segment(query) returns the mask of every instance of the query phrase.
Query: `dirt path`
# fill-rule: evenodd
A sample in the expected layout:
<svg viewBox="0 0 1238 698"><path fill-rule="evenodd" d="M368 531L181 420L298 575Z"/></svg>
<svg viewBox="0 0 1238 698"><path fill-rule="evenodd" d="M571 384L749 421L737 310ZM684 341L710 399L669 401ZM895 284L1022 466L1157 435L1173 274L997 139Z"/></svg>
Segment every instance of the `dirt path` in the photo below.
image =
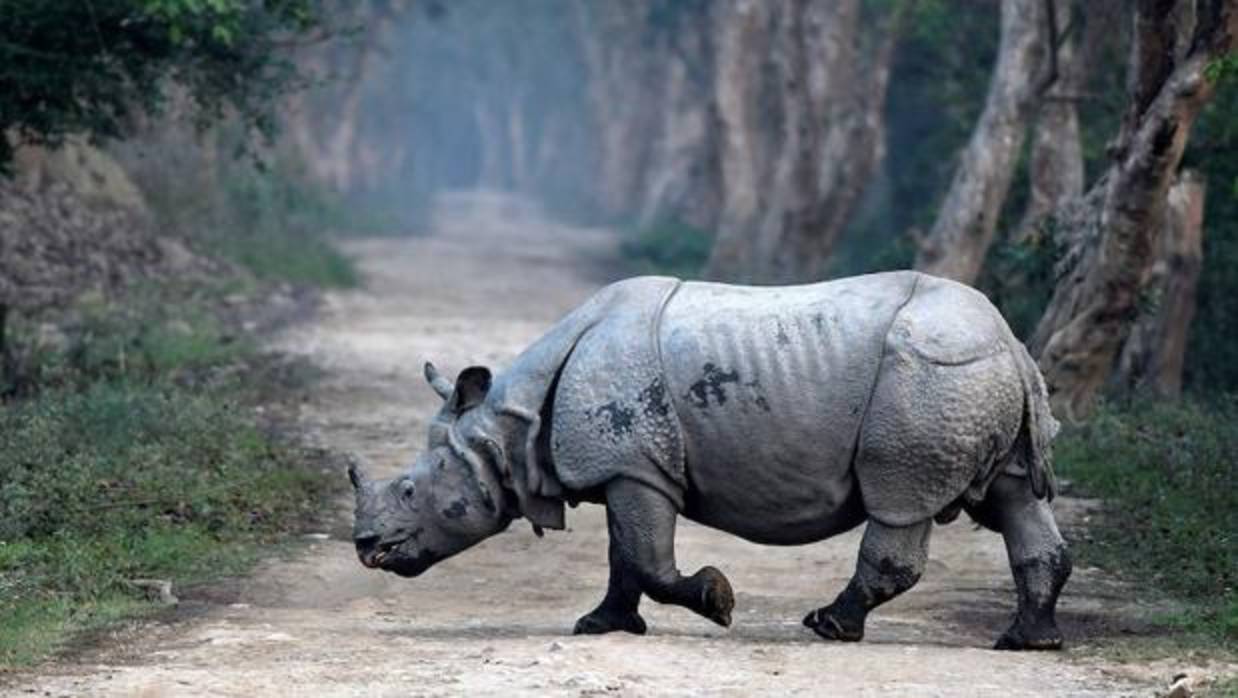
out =
<svg viewBox="0 0 1238 698"><path fill-rule="evenodd" d="M225 600L216 599L198 616L173 624L153 623L73 662L52 665L11 694L140 696L619 695L744 695L1051 696L1152 695L1152 689L1079 653L1002 653L986 650L1007 623L1014 597L1001 540L962 521L935 530L929 569L918 587L872 616L866 643L841 645L820 642L799 624L803 614L833 597L851 574L860 532L804 548L764 548L685 522L676 546L684 570L714 563L728 574L737 592L736 625L725 631L683 610L645 602L643 612L651 627L650 636L571 637L572 622L599 600L606 582L604 515L597 506L568 511L570 531L538 539L522 524L412 581L363 569L356 561L344 521L351 503L340 501L341 524L294 561L272 561ZM419 375L425 357L452 373L473 362L501 366L601 283L613 243L605 235L546 224L535 213L494 197L460 195L444 203L447 210L470 212L440 221L432 237L364 242L353 247L370 282L367 291L333 295L321 320L280 337L280 348L309 355L331 376L307 414L319 438L334 448L359 455L375 471L389 473L412 460L437 401ZM1084 569L1067 588L1063 614L1068 635L1090 631L1113 601L1096 576Z"/></svg>

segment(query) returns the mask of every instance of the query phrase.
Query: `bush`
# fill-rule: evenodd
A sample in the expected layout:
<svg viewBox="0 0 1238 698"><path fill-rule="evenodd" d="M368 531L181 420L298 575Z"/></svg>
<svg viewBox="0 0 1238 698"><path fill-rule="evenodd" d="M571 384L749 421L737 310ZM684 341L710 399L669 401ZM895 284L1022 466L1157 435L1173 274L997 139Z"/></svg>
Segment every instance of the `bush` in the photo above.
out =
<svg viewBox="0 0 1238 698"><path fill-rule="evenodd" d="M279 160L268 167L246 160L224 160L204 169L194 153L178 166L141 159L133 161L131 168L161 227L185 238L199 248L239 264L261 279L322 287L355 287L360 279L351 261L334 247L327 233L348 228L350 220L342 201L324 187L314 184L293 164ZM161 146L176 152L187 146L171 135ZM198 172L197 176L182 176L185 170Z"/></svg>
<svg viewBox="0 0 1238 698"><path fill-rule="evenodd" d="M698 277L708 259L714 237L707 232L676 221L662 221L650 225L628 236L621 245L623 255L637 264L644 273L652 273L683 277Z"/></svg>
<svg viewBox="0 0 1238 698"><path fill-rule="evenodd" d="M301 463L303 455L297 448L260 430L247 402L262 383L251 367L258 362L251 346L231 340L205 304L197 305L166 289L146 289L121 308L99 304L85 307L58 349L37 351L22 399L0 407L0 667L33 661L58 647L70 633L157 608L129 581L138 578L166 578L179 587L245 569L259 547L314 519L327 488L326 475ZM15 336L19 344L34 341L28 331Z"/></svg>
<svg viewBox="0 0 1238 698"><path fill-rule="evenodd" d="M1088 529L1090 536L1076 545L1081 562L1112 569L1148 588L1160 590L1192 604L1192 611L1178 620L1184 625L1230 644L1238 643L1238 482L1238 402L1232 397L1212 402L1153 403L1139 402L1103 406L1086 425L1067 430L1056 444L1058 471L1086 494L1106 499L1104 520Z"/></svg>

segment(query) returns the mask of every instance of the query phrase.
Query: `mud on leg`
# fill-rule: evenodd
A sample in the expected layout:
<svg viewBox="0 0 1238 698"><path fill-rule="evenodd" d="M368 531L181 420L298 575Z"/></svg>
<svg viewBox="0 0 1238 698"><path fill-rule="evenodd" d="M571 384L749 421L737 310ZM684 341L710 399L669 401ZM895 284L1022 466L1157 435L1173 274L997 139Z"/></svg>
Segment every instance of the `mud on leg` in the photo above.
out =
<svg viewBox="0 0 1238 698"><path fill-rule="evenodd" d="M615 631L624 631L636 634L645 634L647 627L638 610L642 593L635 573L628 568L620 553L616 538L614 516L608 508L607 515L608 529L610 533L609 556L609 580L606 595L598 607L578 620L574 629L574 634L600 634Z"/></svg>
<svg viewBox="0 0 1238 698"><path fill-rule="evenodd" d="M1004 474L994 481L984 502L972 516L984 525L999 530L1003 535L1018 595L1018 606L1013 624L997 641L995 649L1019 650L1028 649L1061 649L1062 637L1055 618L1057 599L1072 570L1072 562L1066 545L1057 527L1048 503L1034 496L1026 479Z"/></svg>
<svg viewBox="0 0 1238 698"><path fill-rule="evenodd" d="M673 503L657 490L631 480L620 478L607 485L606 493L610 537L621 568L631 573L642 592L657 602L683 606L723 626L729 626L734 602L731 586L725 576L713 566L705 567L690 576L683 576L676 567L674 555L674 534L678 513Z"/></svg>
<svg viewBox="0 0 1238 698"><path fill-rule="evenodd" d="M856 571L846 588L830 605L809 613L803 620L804 625L826 639L857 642L863 638L866 617L871 610L911 588L920 578L926 564L932 521L926 521L904 527L890 527L871 519L867 525L860 548Z"/></svg>

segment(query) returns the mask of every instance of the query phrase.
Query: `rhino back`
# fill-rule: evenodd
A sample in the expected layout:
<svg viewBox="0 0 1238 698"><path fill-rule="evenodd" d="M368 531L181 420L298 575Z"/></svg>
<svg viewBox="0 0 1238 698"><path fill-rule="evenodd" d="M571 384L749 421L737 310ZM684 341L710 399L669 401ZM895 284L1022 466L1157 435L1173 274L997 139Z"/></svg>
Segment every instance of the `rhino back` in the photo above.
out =
<svg viewBox="0 0 1238 698"><path fill-rule="evenodd" d="M660 350L667 390L682 428L688 480L687 515L703 522L763 543L799 543L815 540L857 523L858 499L851 465L858 432L866 411L890 323L913 289L918 275L902 272L862 276L819 284L785 287L745 287L706 283L685 283L668 303L660 323Z"/></svg>

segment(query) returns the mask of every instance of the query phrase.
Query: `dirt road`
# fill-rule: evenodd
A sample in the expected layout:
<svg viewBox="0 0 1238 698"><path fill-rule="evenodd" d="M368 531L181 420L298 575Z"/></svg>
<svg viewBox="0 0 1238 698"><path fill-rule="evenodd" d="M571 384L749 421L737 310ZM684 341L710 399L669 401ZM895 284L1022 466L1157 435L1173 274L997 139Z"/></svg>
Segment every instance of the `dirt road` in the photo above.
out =
<svg viewBox="0 0 1238 698"><path fill-rule="evenodd" d="M963 520L935 530L928 572L916 588L873 615L864 644L827 644L799 625L803 613L832 599L851 574L860 532L815 545L793 548L760 547L689 523L681 524L677 548L683 570L713 563L728 574L737 592L735 625L725 631L681 609L643 603L650 636L571 637L572 622L600 599L606 581L604 515L596 506L569 510L569 531L537 539L524 523L412 581L361 568L346 537L350 502L339 501L339 523L294 560L273 560L223 598L207 599L202 613L175 623L147 623L78 658L45 667L11 695L199 696L618 695L1056 696L1153 695L1126 670L1103 666L1088 653L1004 653L987 650L1008 621L1014 598L1001 540ZM602 233L554 226L520 205L493 197L457 195L442 208L460 213L439 220L430 237L363 242L352 246L368 278L367 290L332 295L320 320L279 337L278 348L307 355L328 370L330 378L306 413L317 437L335 449L354 453L379 473L389 474L411 461L438 400L420 378L421 361L430 357L450 374L473 362L501 366L604 281L614 242ZM1066 587L1063 614L1067 634L1092 633L1115 592L1085 569Z"/></svg>

